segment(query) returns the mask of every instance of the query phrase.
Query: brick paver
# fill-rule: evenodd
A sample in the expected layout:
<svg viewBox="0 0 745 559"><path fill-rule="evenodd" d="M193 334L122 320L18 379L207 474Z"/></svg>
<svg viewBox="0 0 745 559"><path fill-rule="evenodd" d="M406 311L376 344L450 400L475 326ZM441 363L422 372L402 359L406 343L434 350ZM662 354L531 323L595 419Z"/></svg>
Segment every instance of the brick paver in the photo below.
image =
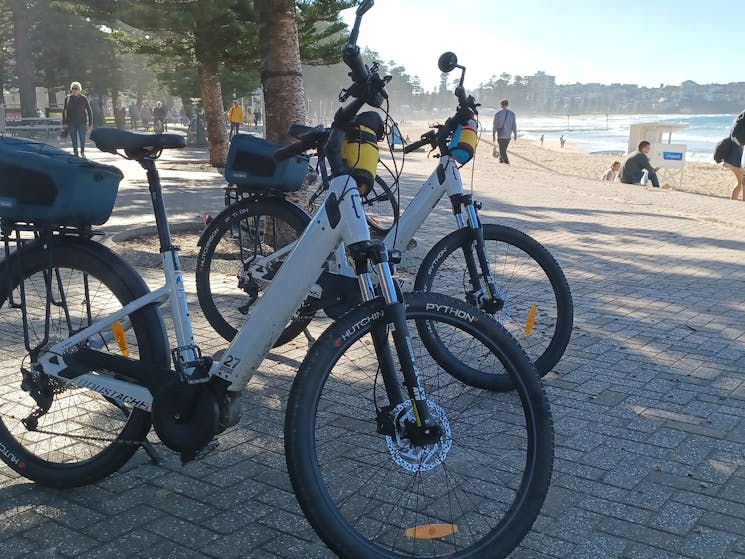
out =
<svg viewBox="0 0 745 559"><path fill-rule="evenodd" d="M557 426L555 472L544 509L534 528L512 557L521 558L732 558L745 556L745 313L745 204L702 196L560 177L504 166L489 174L476 164L474 188L485 221L499 221L524 230L543 243L562 265L572 288L575 304L575 331L564 358L544 380ZM122 471L94 486L55 492L35 486L0 467L0 548L4 557L194 557L311 558L332 556L304 521L295 500L285 470L282 441L284 406L294 371L308 348L303 338L275 350L252 380L244 397L241 425L222 435L217 451L183 468L174 454L159 446L162 463L155 466L141 450ZM204 213L214 213L222 205L221 179L213 173L169 171L162 168L171 220L198 223ZM126 174L114 216L105 229L118 234L151 224L143 173L136 164L122 163ZM419 255L451 228L446 203L442 203L417 237ZM206 353L224 346L193 307L196 337ZM435 164L418 153L407 160L407 179L424 178ZM151 285L159 284L156 270L141 268ZM186 273L187 289L196 306L192 273ZM167 157L204 158L204 153L187 152ZM90 153L97 160L114 162L108 155Z"/></svg>

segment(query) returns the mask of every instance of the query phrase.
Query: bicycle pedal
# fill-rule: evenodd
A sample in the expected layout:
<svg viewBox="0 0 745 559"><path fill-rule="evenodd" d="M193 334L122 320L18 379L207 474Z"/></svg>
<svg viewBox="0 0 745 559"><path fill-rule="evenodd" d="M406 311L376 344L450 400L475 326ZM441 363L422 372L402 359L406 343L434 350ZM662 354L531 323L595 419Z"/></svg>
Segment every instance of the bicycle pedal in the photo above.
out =
<svg viewBox="0 0 745 559"><path fill-rule="evenodd" d="M203 458L208 454L217 449L219 445L219 441L216 439L212 439L209 443L200 449L193 451L182 452L180 455L181 465L184 466L191 462L195 460L199 460Z"/></svg>

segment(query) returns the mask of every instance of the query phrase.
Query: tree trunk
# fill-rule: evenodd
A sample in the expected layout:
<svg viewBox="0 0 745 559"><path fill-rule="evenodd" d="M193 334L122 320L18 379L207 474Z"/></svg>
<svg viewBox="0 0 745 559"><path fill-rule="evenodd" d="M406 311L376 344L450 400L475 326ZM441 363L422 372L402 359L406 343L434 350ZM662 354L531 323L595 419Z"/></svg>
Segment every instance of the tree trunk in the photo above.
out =
<svg viewBox="0 0 745 559"><path fill-rule="evenodd" d="M264 115L265 135L268 140L284 145L294 141L287 132L290 125L297 124L306 124L306 115L297 26L294 0L255 0L256 20L261 61L261 78L264 94ZM309 196L309 188L306 184L301 190L288 196L291 201L306 209Z"/></svg>
<svg viewBox="0 0 745 559"><path fill-rule="evenodd" d="M215 27L215 6L213 0L198 0L194 20L195 56L207 135L210 163L214 167L224 167L227 158L228 140L219 74L219 61L220 53L214 50L214 34L218 31Z"/></svg>
<svg viewBox="0 0 745 559"><path fill-rule="evenodd" d="M0 59L0 105L6 105L4 95L5 85L5 81L4 77L6 74L6 63L4 59Z"/></svg>
<svg viewBox="0 0 745 559"><path fill-rule="evenodd" d="M14 43L16 63L16 71L19 86L22 117L36 117L37 104L35 86L35 67L30 38L30 9L26 0L14 0L12 4L14 33Z"/></svg>
<svg viewBox="0 0 745 559"><path fill-rule="evenodd" d="M198 70L209 148L210 164L215 167L224 167L227 158L228 142L224 111L222 101L221 85L218 77L217 62L200 62Z"/></svg>
<svg viewBox="0 0 745 559"><path fill-rule="evenodd" d="M181 98L184 115L191 120L194 115L194 108L192 98L186 96L182 96Z"/></svg>
<svg viewBox="0 0 745 559"><path fill-rule="evenodd" d="M303 85L294 0L255 0L256 19L261 60L261 79L264 92L265 112L264 119L267 139L282 144L290 143L291 139L286 132L291 124L306 124L306 116Z"/></svg>

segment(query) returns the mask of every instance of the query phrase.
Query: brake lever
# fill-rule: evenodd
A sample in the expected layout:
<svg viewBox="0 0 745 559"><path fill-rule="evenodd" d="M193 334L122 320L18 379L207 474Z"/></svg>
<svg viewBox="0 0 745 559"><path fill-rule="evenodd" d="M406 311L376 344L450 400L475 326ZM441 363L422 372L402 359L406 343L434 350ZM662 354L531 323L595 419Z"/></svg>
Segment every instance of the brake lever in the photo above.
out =
<svg viewBox="0 0 745 559"><path fill-rule="evenodd" d="M346 88L342 88L342 89L339 94L339 98L338 96L339 101L343 103L347 101L349 98L351 94L350 90Z"/></svg>

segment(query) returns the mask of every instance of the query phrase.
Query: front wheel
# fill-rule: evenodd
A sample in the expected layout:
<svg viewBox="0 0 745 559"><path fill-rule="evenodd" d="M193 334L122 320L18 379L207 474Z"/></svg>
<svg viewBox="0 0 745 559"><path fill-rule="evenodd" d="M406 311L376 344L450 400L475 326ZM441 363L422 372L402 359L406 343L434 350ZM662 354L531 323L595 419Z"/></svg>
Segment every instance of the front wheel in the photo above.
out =
<svg viewBox="0 0 745 559"><path fill-rule="evenodd" d="M493 224L483 224L485 255L496 286L496 293L488 294L483 279L477 276L474 284L466 263L465 254L472 256L480 273L473 232L467 229L460 229L441 239L425 256L416 277L414 290L445 293L465 300L492 316L510 332L524 349L542 376L548 373L560 360L569 342L573 324L573 302L569 286L562 269L545 247L523 232L510 227ZM440 356L455 363L459 356L450 356L446 346L441 346ZM504 388L509 388L509 381L505 377Z"/></svg>
<svg viewBox="0 0 745 559"><path fill-rule="evenodd" d="M436 420L435 436L414 435L416 418L410 401L389 401L383 378L400 368L395 350L389 367L377 356L372 334L388 331L382 305L375 301L356 308L325 331L308 353L291 388L285 426L285 448L289 474L296 495L308 520L325 543L342 558L366 559L381 558L438 557L493 559L507 556L528 532L539 513L550 482L553 457L553 431L550 409L534 367L512 337L497 323L462 302L442 295L415 293L404 296L410 344L431 416ZM434 323L472 367L511 377L515 391L495 392L466 385L438 365L429 353L416 326L420 322Z"/></svg>

